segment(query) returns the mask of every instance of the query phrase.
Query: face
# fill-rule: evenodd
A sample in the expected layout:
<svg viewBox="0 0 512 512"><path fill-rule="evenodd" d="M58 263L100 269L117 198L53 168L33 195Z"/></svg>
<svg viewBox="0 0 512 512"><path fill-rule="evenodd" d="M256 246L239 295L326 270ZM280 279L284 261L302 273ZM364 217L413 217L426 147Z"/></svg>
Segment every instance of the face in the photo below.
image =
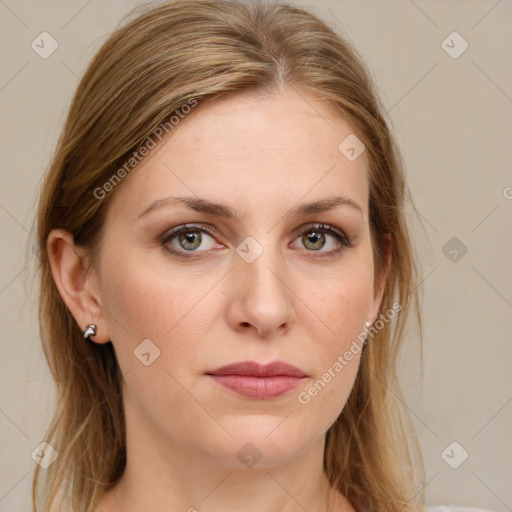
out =
<svg viewBox="0 0 512 512"><path fill-rule="evenodd" d="M372 249L369 230L367 164L366 152L351 162L337 148L353 129L316 98L285 90L268 98L247 94L201 106L184 118L158 150L144 159L116 190L108 209L98 265L94 270L95 288L104 313L98 327L111 339L123 374L125 407L128 429L137 430L138 437L162 447L176 447L232 465L241 465L240 449L250 441L261 455L259 467L270 467L296 457L320 440L341 412L353 385L361 355L353 348L366 323L376 317L380 299L374 292ZM292 365L300 372L288 377L282 368L275 367L268 377L255 376L256 370L246 365L214 376L215 370L230 364L250 361L263 366L276 361ZM328 209L318 208L333 198L340 198ZM234 376L244 368L250 375ZM317 208L302 208L314 202Z"/></svg>

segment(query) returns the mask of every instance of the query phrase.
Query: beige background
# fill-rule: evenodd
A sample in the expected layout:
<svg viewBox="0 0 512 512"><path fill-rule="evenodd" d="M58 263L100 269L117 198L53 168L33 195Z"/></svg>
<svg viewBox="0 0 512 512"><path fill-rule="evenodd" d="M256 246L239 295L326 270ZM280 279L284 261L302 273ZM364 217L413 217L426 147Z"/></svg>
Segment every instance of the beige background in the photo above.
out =
<svg viewBox="0 0 512 512"><path fill-rule="evenodd" d="M313 10L329 20L354 42L372 69L403 150L414 200L423 218L424 231L418 223L414 225L425 277L420 285L424 295L424 380L420 388L418 359L414 349L416 335L410 334L411 347L402 359L403 384L425 456L428 504L453 504L480 507L502 512L512 511L512 380L510 366L512 355L512 147L510 121L512 114L512 5L511 1L315 0ZM34 296L28 284L23 250L33 215L36 194L70 99L85 65L109 32L137 1L54 1L0 0L1 73L0 80L0 140L2 154L0 180L1 257L0 282L1 367L0 404L0 512L28 512L32 467L31 451L43 440L52 407L52 384L38 341ZM42 31L48 31L60 46L48 59L42 59L31 47L31 43ZM455 60L443 50L441 43L456 30L470 46ZM454 235L468 248L467 254L454 263L443 252L443 247ZM470 457L457 469L452 469L440 455L453 440L459 443L448 460L457 462L465 449ZM448 38L451 53L460 49L462 41Z"/></svg>

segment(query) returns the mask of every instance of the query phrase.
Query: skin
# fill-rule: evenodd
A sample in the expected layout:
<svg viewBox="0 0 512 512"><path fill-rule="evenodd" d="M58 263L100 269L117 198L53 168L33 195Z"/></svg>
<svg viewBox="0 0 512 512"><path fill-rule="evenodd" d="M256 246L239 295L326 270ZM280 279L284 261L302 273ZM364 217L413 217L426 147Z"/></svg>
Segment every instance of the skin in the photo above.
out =
<svg viewBox="0 0 512 512"><path fill-rule="evenodd" d="M352 389L361 356L359 352L307 405L299 402L298 395L317 381L378 314L390 256L378 282L373 279L374 268L368 218L367 152L351 162L338 150L339 143L354 130L325 104L313 96L287 89L271 95L242 94L195 108L154 151L119 185L108 208L98 264L86 274L82 248L74 246L70 233L54 229L48 239L52 271L60 293L82 330L89 322L98 325L94 343L112 342L124 377L123 392L127 429L128 466L118 486L100 498L97 509L104 512L125 511L253 512L327 511L348 511L355 510L340 492L330 492L322 466L325 433L340 414ZM281 359L308 373L298 388L270 401L243 397L216 384L204 372L244 359L265 363ZM183 205L164 206L137 218L153 201L171 196L196 196L228 205L240 215L237 221L195 211ZM296 218L284 216L296 205L342 194L356 203L361 209L345 206ZM166 231L186 223L213 226L214 236L201 232L202 242L161 241ZM341 245L329 232L317 242L297 231L319 223L329 224L346 234L353 244L338 254L326 255ZM250 235L264 250L251 264L242 258L235 250ZM160 355L146 367L133 352L147 338L160 349ZM262 455L252 468L246 467L236 454L249 441ZM187 254L194 251L200 257L186 260L165 251L165 245Z"/></svg>

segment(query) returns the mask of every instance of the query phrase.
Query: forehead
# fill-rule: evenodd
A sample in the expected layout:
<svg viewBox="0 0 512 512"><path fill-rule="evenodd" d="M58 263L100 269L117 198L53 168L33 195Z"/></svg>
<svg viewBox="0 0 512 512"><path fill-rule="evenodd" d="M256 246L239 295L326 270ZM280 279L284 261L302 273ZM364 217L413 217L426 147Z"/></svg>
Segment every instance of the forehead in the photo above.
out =
<svg viewBox="0 0 512 512"><path fill-rule="evenodd" d="M131 217L152 201L171 195L195 195L230 204L235 209L267 211L271 206L283 209L301 200L315 200L338 193L351 198L360 204L365 218L367 214L367 157L364 151L357 159L350 161L338 147L353 131L352 127L326 103L313 96L293 90L287 90L271 95L241 94L200 105L185 116L154 152L149 154L124 181L112 200L111 209L124 209L123 214Z"/></svg>

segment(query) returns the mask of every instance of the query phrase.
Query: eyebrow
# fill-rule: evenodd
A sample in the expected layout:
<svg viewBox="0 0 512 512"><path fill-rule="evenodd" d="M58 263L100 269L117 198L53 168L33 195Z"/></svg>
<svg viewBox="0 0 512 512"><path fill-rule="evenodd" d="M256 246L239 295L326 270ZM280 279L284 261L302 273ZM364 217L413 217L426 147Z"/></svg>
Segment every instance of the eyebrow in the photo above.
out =
<svg viewBox="0 0 512 512"><path fill-rule="evenodd" d="M183 204L193 210L201 213L208 214L233 220L240 220L236 210L224 204L214 202L195 196L172 196L161 199L155 200L138 215L137 218L143 217L150 212L166 206L171 206L177 204ZM298 217L305 216L334 209L340 206L347 206L356 210L363 216L363 212L360 206L356 202L349 198L344 196L333 196L318 201L300 204L291 209L286 215L286 217Z"/></svg>

